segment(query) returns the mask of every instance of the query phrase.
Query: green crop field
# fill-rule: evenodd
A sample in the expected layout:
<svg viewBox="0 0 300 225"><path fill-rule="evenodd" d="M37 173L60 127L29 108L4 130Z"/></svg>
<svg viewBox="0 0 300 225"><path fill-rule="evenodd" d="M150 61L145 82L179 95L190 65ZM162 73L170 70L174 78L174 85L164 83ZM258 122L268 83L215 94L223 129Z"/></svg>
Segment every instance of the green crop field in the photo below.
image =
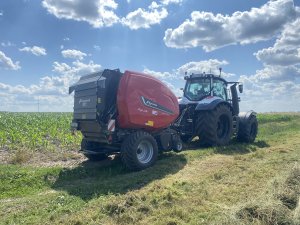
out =
<svg viewBox="0 0 300 225"><path fill-rule="evenodd" d="M122 166L119 157L97 163L87 162L85 158L78 153L81 137L79 133L72 135L69 130L72 115L68 113L0 113L0 224L166 224L170 225L183 224L285 224L296 225L300 224L300 114L258 114L259 134L254 144L241 144L233 140L229 146L197 149L193 147L177 154L172 152L162 154L154 167L138 172L129 172Z"/></svg>
<svg viewBox="0 0 300 225"><path fill-rule="evenodd" d="M11 150L19 149L44 150L52 150L56 148L68 149L78 147L81 138L79 135L75 136L70 133L70 125L72 117L72 113L0 113L0 148Z"/></svg>
<svg viewBox="0 0 300 225"><path fill-rule="evenodd" d="M53 160L59 160L77 157L75 150L80 148L81 136L79 132L74 135L70 132L70 125L72 117L72 113L0 113L0 149L10 158L2 157L2 161L9 161L13 163L23 163L27 161L40 161L42 157L44 159L49 157Z"/></svg>

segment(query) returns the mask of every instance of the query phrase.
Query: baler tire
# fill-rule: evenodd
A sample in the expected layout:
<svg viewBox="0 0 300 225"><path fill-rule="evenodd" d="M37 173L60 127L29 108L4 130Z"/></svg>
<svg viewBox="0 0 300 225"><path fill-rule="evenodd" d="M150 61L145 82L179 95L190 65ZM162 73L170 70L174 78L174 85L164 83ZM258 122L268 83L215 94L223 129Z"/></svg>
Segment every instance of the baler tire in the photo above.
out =
<svg viewBox="0 0 300 225"><path fill-rule="evenodd" d="M158 152L158 148L157 143L153 136L146 132L142 131L138 131L136 132L131 134L126 138L122 144L121 149L121 157L122 161L127 168L132 171L137 171L145 169L152 166L156 161L157 160ZM143 151L148 151L146 150L141 148L149 148L149 153ZM146 158L143 160L143 156L144 154Z"/></svg>
<svg viewBox="0 0 300 225"><path fill-rule="evenodd" d="M109 157L106 154L102 153L97 153L93 154L84 152L84 150L95 150L99 148L99 147L98 143L91 141L89 141L84 138L83 138L81 142L81 150L82 150L84 155L89 159L87 160L94 161L101 161L106 159Z"/></svg>
<svg viewBox="0 0 300 225"><path fill-rule="evenodd" d="M240 142L253 143L257 135L258 129L258 124L256 116L251 116L246 122L242 123L239 124L239 128L237 136L237 140Z"/></svg>
<svg viewBox="0 0 300 225"><path fill-rule="evenodd" d="M208 111L202 111L198 113L196 120L195 129L195 133L199 138L199 142L201 146L221 146L226 145L230 142L233 131L233 124L232 119L233 121L232 113L231 109L225 104L219 104L215 109ZM221 135L219 133L221 129Z"/></svg>

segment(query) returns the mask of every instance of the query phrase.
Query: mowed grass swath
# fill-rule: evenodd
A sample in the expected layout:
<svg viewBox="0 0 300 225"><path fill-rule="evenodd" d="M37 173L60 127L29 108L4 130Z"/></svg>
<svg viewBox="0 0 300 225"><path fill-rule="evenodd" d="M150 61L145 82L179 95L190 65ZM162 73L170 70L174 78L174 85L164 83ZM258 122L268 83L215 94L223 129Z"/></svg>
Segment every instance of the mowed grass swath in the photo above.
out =
<svg viewBox="0 0 300 225"><path fill-rule="evenodd" d="M82 161L72 167L56 166L41 167L35 164L15 165L4 163L0 165L0 224L229 224L258 224L263 225L270 224L300 224L300 114L259 114L258 118L260 126L257 140L251 144L238 143L234 140L227 146L221 147L188 149L180 153L165 153L160 156L156 165L143 171L135 172L126 171L118 158L100 163L94 163ZM65 120L65 127L60 129L66 132L53 133L51 138L62 135L59 140L63 140L69 135L70 114L24 114L24 117L8 113L5 118L10 115L15 117L16 122L12 131L22 125L19 119L29 116L36 117L51 130L51 123L55 127L56 122L49 123L51 115L57 119ZM74 145L52 143L55 148L62 147L67 151L77 151L80 137L71 137L76 139ZM45 148L35 147L35 152L46 150L51 152L52 148ZM16 142L13 147L4 151L11 151L15 148L20 148ZM30 135L23 133L24 139L29 139ZM1 146L10 146L6 143Z"/></svg>
<svg viewBox="0 0 300 225"><path fill-rule="evenodd" d="M81 134L72 135L70 131L70 125L72 114L70 113L22 113L0 112L0 148L5 149L10 151L22 149L34 151L49 151L59 149L67 150L74 149L78 149L80 144L81 138Z"/></svg>

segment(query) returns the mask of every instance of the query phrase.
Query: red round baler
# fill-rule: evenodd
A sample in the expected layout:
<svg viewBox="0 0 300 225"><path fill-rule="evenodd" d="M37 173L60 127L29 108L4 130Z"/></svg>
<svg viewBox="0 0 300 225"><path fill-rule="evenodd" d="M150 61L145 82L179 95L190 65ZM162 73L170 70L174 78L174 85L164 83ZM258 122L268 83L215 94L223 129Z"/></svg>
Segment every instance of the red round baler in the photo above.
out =
<svg viewBox="0 0 300 225"><path fill-rule="evenodd" d="M157 130L165 128L175 121L179 114L179 107L177 98L166 85L154 77L146 74L129 71L125 71L124 75L120 79L119 87L117 95L118 121L120 128L141 129L149 131Z"/></svg>
<svg viewBox="0 0 300 225"><path fill-rule="evenodd" d="M73 120L71 126L73 130L80 130L83 136L81 147L83 154L91 160L101 160L112 154L120 153L122 160L127 167L132 170L140 170L151 166L155 163L159 151L168 151L172 150L179 151L183 148L179 132L171 127L179 115L179 106L177 98L167 86L162 82L150 75L129 71L122 73L118 70L112 70L106 69L89 75L82 76L78 82L69 88L69 93L74 92L74 107Z"/></svg>

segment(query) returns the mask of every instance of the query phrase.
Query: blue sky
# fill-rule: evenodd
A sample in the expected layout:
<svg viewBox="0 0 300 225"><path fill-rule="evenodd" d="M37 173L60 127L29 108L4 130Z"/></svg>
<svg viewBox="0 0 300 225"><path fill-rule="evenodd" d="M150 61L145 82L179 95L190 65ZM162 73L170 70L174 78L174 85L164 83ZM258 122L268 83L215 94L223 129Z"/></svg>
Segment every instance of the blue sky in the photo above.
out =
<svg viewBox="0 0 300 225"><path fill-rule="evenodd" d="M245 0L241 1L231 0L163 0L151 1L129 0L125 1L109 0L18 0L10 1L0 0L0 110L15 111L37 111L37 105L39 101L41 111L72 111L73 98L67 94L68 86L76 81L81 75L107 68L120 68L122 72L127 69L146 72L164 81L177 95L181 94L179 89L184 86L183 76L185 71L190 73L215 71L222 66L226 78L230 80L238 80L244 83L245 91L241 96L243 110L253 109L259 112L274 111L300 111L300 1L286 0L263 1Z"/></svg>

